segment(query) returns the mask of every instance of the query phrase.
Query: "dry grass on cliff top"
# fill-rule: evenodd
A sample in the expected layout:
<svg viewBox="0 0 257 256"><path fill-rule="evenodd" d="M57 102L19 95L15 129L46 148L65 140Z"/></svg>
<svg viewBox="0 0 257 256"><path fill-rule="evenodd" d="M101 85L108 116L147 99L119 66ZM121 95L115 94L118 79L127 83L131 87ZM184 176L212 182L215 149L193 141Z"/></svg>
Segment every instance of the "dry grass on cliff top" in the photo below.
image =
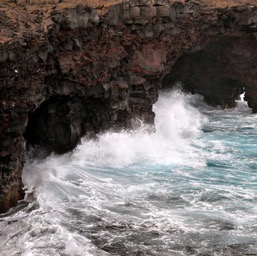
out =
<svg viewBox="0 0 257 256"><path fill-rule="evenodd" d="M109 7L116 4L123 2L127 2L130 0L17 0L15 1L20 5L31 5L29 6L38 5L56 5L60 8L70 8L78 5L79 4L87 5L102 11L106 10ZM235 6L248 4L257 6L257 0L192 0L192 2L200 2L212 7L221 8L231 7ZM190 0L168 0L172 3L173 2L190 2ZM0 0L0 3L10 3L16 2L12 0Z"/></svg>
<svg viewBox="0 0 257 256"><path fill-rule="evenodd" d="M197 2L201 2L206 4L207 5L219 8L223 8L237 6L245 5L247 4L257 6L257 0L200 0Z"/></svg>
<svg viewBox="0 0 257 256"><path fill-rule="evenodd" d="M125 2L128 0L74 0L0 0L0 9L3 8L15 8L17 5L21 7L26 7L28 11L32 11L36 9L40 6L40 9L49 9L54 6L55 6L59 9L73 8L80 4L90 6L93 8L97 9L99 13L100 14L106 11L110 6L121 3L121 2Z"/></svg>
<svg viewBox="0 0 257 256"><path fill-rule="evenodd" d="M78 5L79 4L87 5L97 9L106 8L119 3L129 1L127 0L78 0L15 0L0 0L0 4L3 3L7 4L16 3L21 6L36 6L41 5L39 6L52 5L56 5L61 8L70 8Z"/></svg>

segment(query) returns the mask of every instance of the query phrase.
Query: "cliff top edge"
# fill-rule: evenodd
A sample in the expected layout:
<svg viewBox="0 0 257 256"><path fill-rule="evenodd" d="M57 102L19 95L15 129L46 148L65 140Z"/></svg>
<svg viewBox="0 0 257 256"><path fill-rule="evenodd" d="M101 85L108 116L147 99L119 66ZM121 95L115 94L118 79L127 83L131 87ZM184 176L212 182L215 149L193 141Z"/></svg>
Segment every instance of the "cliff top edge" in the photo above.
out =
<svg viewBox="0 0 257 256"><path fill-rule="evenodd" d="M0 0L0 8L4 6L6 7L11 6L9 7L20 6L26 6L27 8L35 6L39 6L42 7L46 6L53 5L61 9L70 8L77 6L79 4L87 5L98 10L107 9L111 6L117 4L124 2L128 2L130 0L71 0L16 0ZM257 0L191 0L193 1L187 0L169 0L171 3L176 2L183 2L181 3L190 2L196 2L205 4L208 6L218 8L225 8L243 5L249 4L252 5L257 6Z"/></svg>
<svg viewBox="0 0 257 256"><path fill-rule="evenodd" d="M14 39L21 38L25 33L32 34L37 34L42 37L42 31L46 32L53 22L51 18L51 14L54 10L60 12L63 10L75 8L79 5L88 6L94 9L100 16L105 14L111 6L125 2L130 0L0 0L0 45L12 41ZM206 6L202 8L213 9L222 9L231 8L237 6L244 6L248 5L253 6L257 6L257 0L168 0L172 6L173 3L191 3ZM154 0L145 0L151 4ZM41 31L39 28L40 25Z"/></svg>

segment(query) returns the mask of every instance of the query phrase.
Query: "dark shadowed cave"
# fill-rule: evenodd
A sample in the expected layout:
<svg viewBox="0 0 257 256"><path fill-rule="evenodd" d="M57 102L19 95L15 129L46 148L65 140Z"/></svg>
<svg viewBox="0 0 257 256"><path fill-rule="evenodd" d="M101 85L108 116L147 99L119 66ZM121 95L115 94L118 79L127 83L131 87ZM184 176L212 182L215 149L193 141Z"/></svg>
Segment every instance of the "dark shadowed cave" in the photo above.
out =
<svg viewBox="0 0 257 256"><path fill-rule="evenodd" d="M223 108L233 108L236 104L235 100L245 91L249 107L253 107L251 103L255 101L254 97L248 97L249 91L251 91L251 74L254 74L256 68L253 64L252 58L256 46L253 38L249 37L243 38L223 38L207 44L203 49L197 50L193 49L189 52L178 59L171 71L162 81L162 87L166 89L180 81L184 90L188 92L202 94L207 103L213 106L220 106ZM255 107L252 112L256 112Z"/></svg>
<svg viewBox="0 0 257 256"><path fill-rule="evenodd" d="M27 147L34 146L40 146L45 150L47 154L53 151L60 154L67 152L75 147L82 136L86 134L92 135L99 132L104 129L105 121L109 120L109 105L105 100L100 99L80 97L58 96L54 96L43 102L38 109L29 114L29 120L24 136L27 142Z"/></svg>

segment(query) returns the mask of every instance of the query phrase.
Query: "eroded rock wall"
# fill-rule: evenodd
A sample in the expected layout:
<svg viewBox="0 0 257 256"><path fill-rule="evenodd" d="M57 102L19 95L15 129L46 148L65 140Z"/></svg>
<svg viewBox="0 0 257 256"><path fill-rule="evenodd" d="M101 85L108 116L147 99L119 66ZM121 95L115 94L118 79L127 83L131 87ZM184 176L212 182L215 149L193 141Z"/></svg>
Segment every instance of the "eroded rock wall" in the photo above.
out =
<svg viewBox="0 0 257 256"><path fill-rule="evenodd" d="M216 46L224 40L244 42L242 47L227 50L223 52L218 50L214 51L214 56L208 64L222 58L227 54L230 62L225 70L220 70L224 79L237 80L247 88L247 98L252 108L257 109L257 99L256 54L255 50L257 27L257 8L253 5L236 6L224 9L206 5L201 2L158 0L131 0L109 7L107 12L101 13L101 7L92 8L81 1L76 7L54 5L31 6L13 4L0 6L0 118L1 122L0 133L0 211L6 211L22 197L21 184L21 172L25 159L26 143L40 145L48 151L65 152L74 148L81 137L88 134L93 135L110 128L130 128L136 125L136 120L140 119L150 124L154 124L154 114L152 110L152 104L157 101L162 78L169 74L165 79L167 86L175 76L180 77L195 65L195 59L184 67L180 63L184 56L202 51L211 55L212 51L210 45ZM215 85L208 88L210 79L201 79L201 74L196 80L203 81L202 86L188 85L191 89L207 95L218 95ZM235 71L238 64L246 70L239 74ZM222 91L227 93L225 99L231 99L231 89ZM236 65L227 76L231 64ZM218 71L210 68L206 74ZM173 67L179 58L178 63L173 72ZM246 50L241 54L241 48ZM235 63L232 62L235 54ZM250 42L250 48L246 42Z"/></svg>

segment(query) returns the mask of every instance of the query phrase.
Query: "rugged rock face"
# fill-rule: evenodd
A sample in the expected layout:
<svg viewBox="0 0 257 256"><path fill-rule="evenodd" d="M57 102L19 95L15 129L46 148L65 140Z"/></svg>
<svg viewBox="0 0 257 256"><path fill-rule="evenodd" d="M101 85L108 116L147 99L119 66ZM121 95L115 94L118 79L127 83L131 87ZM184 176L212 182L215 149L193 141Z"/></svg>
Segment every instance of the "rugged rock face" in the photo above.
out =
<svg viewBox="0 0 257 256"><path fill-rule="evenodd" d="M214 6L211 1L132 0L124 2L111 0L106 7L106 1L43 1L39 6L36 0L29 2L20 0L15 3L9 0L0 6L0 146L0 212L6 211L22 197L21 175L26 147L30 145L39 145L49 152L63 153L75 147L81 137L85 135L93 136L101 131L112 128L116 129L133 127L138 119L154 124L152 105L157 99L162 80L163 86L171 86L176 81L183 81L186 90L203 94L210 104L233 107L236 99L244 86L246 93L246 98L253 111L257 113L257 54L256 50L257 26L257 9L255 1L243 6L233 3L233 7Z"/></svg>

